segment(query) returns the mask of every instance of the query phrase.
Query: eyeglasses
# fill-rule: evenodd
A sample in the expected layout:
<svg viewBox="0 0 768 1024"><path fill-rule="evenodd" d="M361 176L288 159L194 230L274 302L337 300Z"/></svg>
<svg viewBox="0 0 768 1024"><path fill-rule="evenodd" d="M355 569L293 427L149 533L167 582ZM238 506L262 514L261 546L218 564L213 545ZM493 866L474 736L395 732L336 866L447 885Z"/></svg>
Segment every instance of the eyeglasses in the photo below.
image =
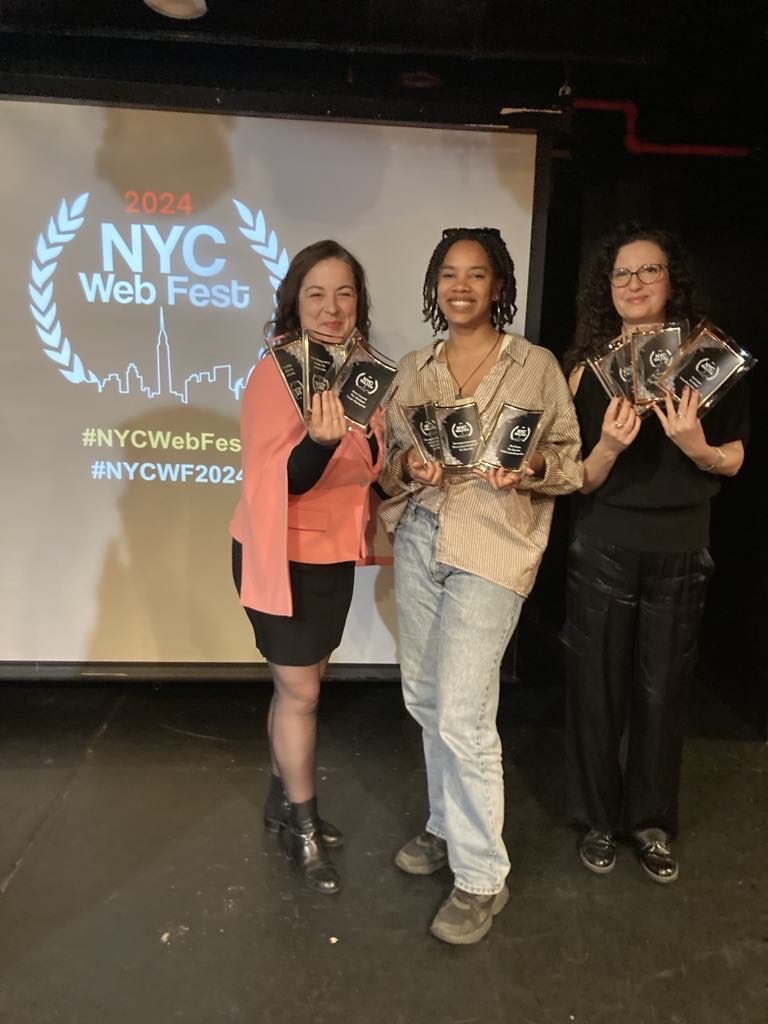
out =
<svg viewBox="0 0 768 1024"><path fill-rule="evenodd" d="M614 268L609 275L609 279L613 287L620 288L628 286L633 276L636 276L641 283L649 285L654 284L662 278L664 271L668 269L666 265L658 264L646 264L639 267L636 271L632 271L625 267Z"/></svg>

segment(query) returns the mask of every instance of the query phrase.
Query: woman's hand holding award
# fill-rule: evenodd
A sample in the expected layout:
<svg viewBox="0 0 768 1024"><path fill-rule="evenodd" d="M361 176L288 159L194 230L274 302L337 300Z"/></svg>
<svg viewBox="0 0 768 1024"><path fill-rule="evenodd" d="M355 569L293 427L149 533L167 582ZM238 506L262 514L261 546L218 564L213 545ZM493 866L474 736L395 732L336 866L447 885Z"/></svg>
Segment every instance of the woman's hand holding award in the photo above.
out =
<svg viewBox="0 0 768 1024"><path fill-rule="evenodd" d="M697 406L699 418L709 411L756 362L753 356L715 326L703 320L691 333L686 321L651 326L614 339L605 346L600 354L587 360L609 397L630 400L639 416L643 416L656 405L663 409L668 394L675 404L679 403L686 387L699 392Z"/></svg>
<svg viewBox="0 0 768 1024"><path fill-rule="evenodd" d="M300 416L307 422L314 412L316 422L323 405L318 406L314 398L328 391L334 395L348 425L366 429L375 411L387 399L397 367L373 349L356 330L346 340L303 329L286 335L268 339L267 346Z"/></svg>
<svg viewBox="0 0 768 1024"><path fill-rule="evenodd" d="M503 403L486 438L477 403L470 398L450 405L442 405L430 402L400 407L412 438L414 447L423 464L437 464L450 473L472 471L488 480L497 489L514 485L525 475L530 475L529 466L541 428L543 412Z"/></svg>

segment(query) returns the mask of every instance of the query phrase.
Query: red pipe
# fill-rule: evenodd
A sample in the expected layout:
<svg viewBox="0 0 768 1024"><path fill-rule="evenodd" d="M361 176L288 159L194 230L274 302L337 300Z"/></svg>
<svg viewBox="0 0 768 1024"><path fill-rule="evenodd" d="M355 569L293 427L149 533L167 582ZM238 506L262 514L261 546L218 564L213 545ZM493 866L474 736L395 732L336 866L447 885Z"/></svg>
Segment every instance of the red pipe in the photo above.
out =
<svg viewBox="0 0 768 1024"><path fill-rule="evenodd" d="M736 157L747 157L751 151L748 147L683 144L665 144L645 142L638 137L636 128L639 112L636 102L629 100L607 100L584 98L573 98L572 105L574 109L582 109L622 113L625 118L624 144L627 151L635 155L670 155Z"/></svg>

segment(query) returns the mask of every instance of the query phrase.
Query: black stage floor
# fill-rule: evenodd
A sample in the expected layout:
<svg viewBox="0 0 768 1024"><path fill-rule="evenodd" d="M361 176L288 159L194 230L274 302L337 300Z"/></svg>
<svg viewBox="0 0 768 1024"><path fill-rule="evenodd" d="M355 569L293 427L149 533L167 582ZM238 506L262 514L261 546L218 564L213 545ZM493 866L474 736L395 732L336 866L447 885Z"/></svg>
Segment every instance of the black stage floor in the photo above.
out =
<svg viewBox="0 0 768 1024"><path fill-rule="evenodd" d="M349 836L338 859L346 887L336 899L302 890L289 864L259 824L268 773L263 724L269 687L207 684L154 686L4 685L0 731L0 1021L4 1024L212 1024L219 1021L264 1024L618 1024L764 1024L768 1019L768 829L765 744L708 691L699 687L693 699L682 798L681 878L666 888L646 879L627 847L610 877L591 876L580 864L562 810L561 690L505 685L500 718L505 751L511 901L488 937L475 947L449 948L430 937L426 926L451 883L447 870L427 879L404 876L390 862L395 849L423 825L425 797L419 738L392 683L327 683L321 713L321 807Z"/></svg>

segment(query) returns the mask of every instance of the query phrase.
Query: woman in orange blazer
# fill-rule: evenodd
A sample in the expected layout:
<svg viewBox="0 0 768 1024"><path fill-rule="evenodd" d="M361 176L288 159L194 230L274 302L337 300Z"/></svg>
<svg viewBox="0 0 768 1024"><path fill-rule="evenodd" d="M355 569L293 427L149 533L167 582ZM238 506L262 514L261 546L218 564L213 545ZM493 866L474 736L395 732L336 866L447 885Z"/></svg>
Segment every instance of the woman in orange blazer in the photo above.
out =
<svg viewBox="0 0 768 1024"><path fill-rule="evenodd" d="M265 827L277 832L309 886L322 893L336 893L341 881L327 849L343 842L340 831L317 815L315 768L316 714L320 685L330 654L339 645L352 596L355 563L365 560L365 532L370 518L369 488L378 475L384 442L378 427L367 434L347 426L339 399L328 390L313 397L309 425L302 421L273 360L266 357L254 368L243 396L241 412L243 490L230 527L233 540L233 573L242 603L254 629L256 644L270 666L274 688L268 719L273 774L265 808ZM303 327L344 341L356 328L366 335L369 328L367 284L362 266L347 250L332 240L312 244L295 256L277 293L274 334L281 335Z"/></svg>

